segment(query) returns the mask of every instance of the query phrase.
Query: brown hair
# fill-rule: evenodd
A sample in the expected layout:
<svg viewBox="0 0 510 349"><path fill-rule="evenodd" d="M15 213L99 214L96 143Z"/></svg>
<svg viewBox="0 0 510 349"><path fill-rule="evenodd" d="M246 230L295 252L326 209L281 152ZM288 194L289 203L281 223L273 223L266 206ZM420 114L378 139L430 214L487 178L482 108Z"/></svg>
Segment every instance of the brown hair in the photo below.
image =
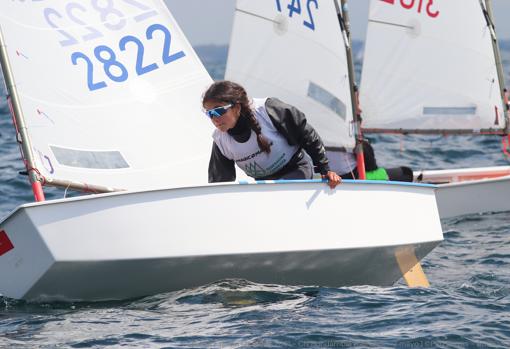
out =
<svg viewBox="0 0 510 349"><path fill-rule="evenodd" d="M225 81L218 81L212 84L203 95L202 104L208 101L220 101L233 104L239 104L241 108L240 113L248 118L251 129L254 131L257 137L257 142L261 150L267 153L270 153L271 147L270 143L262 134L260 125L253 112L245 89L239 84L229 81L223 80Z"/></svg>

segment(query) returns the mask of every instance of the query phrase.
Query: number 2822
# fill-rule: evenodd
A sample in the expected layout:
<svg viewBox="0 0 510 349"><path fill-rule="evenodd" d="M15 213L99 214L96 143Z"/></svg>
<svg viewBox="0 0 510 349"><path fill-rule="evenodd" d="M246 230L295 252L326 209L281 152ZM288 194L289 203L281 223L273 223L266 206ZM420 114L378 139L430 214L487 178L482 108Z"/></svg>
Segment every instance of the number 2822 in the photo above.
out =
<svg viewBox="0 0 510 349"><path fill-rule="evenodd" d="M118 61L115 51L111 48L105 45L99 45L94 50L94 55L97 60L103 64L105 74L113 81L118 83L128 80L128 71L125 65ZM185 57L185 53L182 50L171 54L171 34L168 28L160 24L153 24L146 29L146 39L152 40L155 32L162 32L164 35L164 41L162 53L162 61L165 65ZM125 51L128 44L133 44L137 47L136 70L137 75L143 75L159 68L157 63L146 64L144 61L144 54L145 50L143 42L135 36L127 35L120 39L119 44L120 51ZM77 65L80 60L84 61L87 67L87 78L88 90L93 91L107 87L106 81L94 81L94 64L88 56L82 52L74 52L71 56L72 65Z"/></svg>

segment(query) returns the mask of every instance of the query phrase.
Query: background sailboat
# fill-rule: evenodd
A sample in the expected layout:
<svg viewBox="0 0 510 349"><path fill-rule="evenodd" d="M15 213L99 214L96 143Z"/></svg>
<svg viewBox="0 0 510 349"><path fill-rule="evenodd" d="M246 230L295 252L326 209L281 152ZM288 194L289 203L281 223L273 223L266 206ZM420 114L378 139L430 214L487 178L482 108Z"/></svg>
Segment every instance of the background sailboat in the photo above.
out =
<svg viewBox="0 0 510 349"><path fill-rule="evenodd" d="M50 183L67 187L97 190L121 187L127 191L23 204L0 222L0 293L7 297L41 300L94 300L123 299L196 286L226 278L245 278L256 282L339 286L359 284L391 285L443 240L433 186L407 186L347 183L334 192L322 181L293 181L274 183L205 185L212 127L200 109L201 94L211 79L163 2L159 0L124 0L104 7L93 2L85 4L56 1L39 2L5 2L0 5L0 23L3 33L1 45L2 67L26 166L38 200L44 199L36 185ZM389 205L378 209L369 221L362 221L354 206L360 204L374 211L382 199ZM394 209L407 217L396 223ZM343 223L342 229L337 225L340 216Z"/></svg>
<svg viewBox="0 0 510 349"><path fill-rule="evenodd" d="M370 6L369 23L364 58L360 97L363 108L363 125L365 132L507 135L508 117L503 102L503 91L504 85L497 41L491 11L491 2L478 0L441 2L425 4L421 2L404 3L396 1L373 1ZM438 202L442 217L479 212L505 210L509 209L507 195L510 167L430 171L421 171L415 174L420 180L438 183L453 183L440 185L438 192Z"/></svg>
<svg viewBox="0 0 510 349"><path fill-rule="evenodd" d="M365 128L369 131L392 131L423 133L461 133L506 134L507 118L503 104L502 91L504 87L494 29L486 7L485 1L475 0L462 1L458 0L420 8L417 4L407 7L398 2L372 1L370 9L362 77L361 81L362 87L361 96L363 104Z"/></svg>
<svg viewBox="0 0 510 349"><path fill-rule="evenodd" d="M355 144L355 136L353 128L353 114L345 45L341 32L334 1L323 2L319 6L315 0L306 3L287 1L281 1L237 1L233 28L225 74L225 78L240 82L247 90L249 94L256 96L274 96L297 107L305 113L309 121L319 133L328 151L328 157L333 163L333 168L340 166L352 168L355 164L341 164L339 158L334 154L340 151L353 151ZM340 35L330 35L336 32Z"/></svg>

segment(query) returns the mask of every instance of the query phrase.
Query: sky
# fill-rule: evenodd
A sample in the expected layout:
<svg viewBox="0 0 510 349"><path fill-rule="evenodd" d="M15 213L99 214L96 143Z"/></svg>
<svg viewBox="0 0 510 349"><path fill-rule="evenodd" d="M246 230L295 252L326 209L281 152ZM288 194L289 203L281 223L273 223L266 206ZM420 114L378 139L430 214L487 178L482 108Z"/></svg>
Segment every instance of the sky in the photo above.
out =
<svg viewBox="0 0 510 349"><path fill-rule="evenodd" d="M235 5L235 0L165 0L169 8L188 38L192 45L203 45L208 44L223 45L229 43ZM349 0L349 6L353 39L360 40L364 40L366 32L368 13L369 0ZM495 16L495 21L499 39L510 39L510 0L493 0L493 5ZM437 2L449 0L434 0Z"/></svg>

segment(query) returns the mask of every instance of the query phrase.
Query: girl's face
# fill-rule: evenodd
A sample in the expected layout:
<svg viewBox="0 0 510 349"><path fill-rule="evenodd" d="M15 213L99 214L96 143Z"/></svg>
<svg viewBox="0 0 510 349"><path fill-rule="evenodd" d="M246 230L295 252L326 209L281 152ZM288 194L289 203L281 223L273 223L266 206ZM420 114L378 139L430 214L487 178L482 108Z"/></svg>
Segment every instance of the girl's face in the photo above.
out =
<svg viewBox="0 0 510 349"><path fill-rule="evenodd" d="M234 105L221 101L216 101L212 100L204 102L203 106L215 127L222 132L226 132L231 129L235 126L240 116L240 104L234 104Z"/></svg>

